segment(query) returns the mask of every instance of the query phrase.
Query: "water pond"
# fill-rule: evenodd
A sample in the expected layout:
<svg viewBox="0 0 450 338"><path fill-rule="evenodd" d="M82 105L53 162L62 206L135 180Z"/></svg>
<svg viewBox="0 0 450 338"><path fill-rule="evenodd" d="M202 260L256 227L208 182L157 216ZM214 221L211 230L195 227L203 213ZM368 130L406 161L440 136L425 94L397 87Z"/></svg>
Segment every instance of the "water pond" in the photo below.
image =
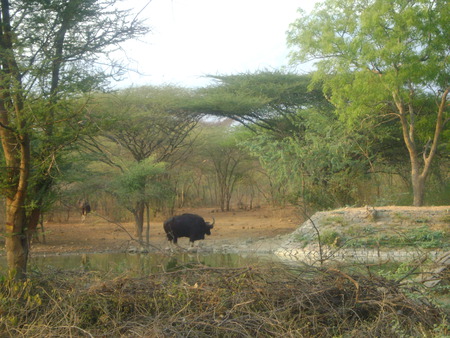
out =
<svg viewBox="0 0 450 338"><path fill-rule="evenodd" d="M274 255L266 255L226 253L178 253L171 255L155 253L147 254L111 253L98 253L96 254L78 254L35 256L30 257L29 264L29 271L44 271L63 269L61 270L83 269L86 271L91 271L119 273L131 273L137 275L142 275L173 270L185 266L201 264L212 267L229 267L233 268L266 264L279 264L282 262ZM0 258L0 275L6 274L6 259L4 256Z"/></svg>

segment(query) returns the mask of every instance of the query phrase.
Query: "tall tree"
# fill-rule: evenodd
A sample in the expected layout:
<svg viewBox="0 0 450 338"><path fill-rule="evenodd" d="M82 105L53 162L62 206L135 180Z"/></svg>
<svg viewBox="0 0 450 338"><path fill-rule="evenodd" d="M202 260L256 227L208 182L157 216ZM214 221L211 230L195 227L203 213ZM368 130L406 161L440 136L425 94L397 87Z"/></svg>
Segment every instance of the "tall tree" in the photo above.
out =
<svg viewBox="0 0 450 338"><path fill-rule="evenodd" d="M184 160L189 154L192 143L195 139L193 131L199 120L199 116L189 113L184 107L191 96L190 90L169 86L164 87L143 87L126 89L113 94L97 96L92 105L92 115L100 129L98 136L83 138L85 149L92 154L99 160L116 169L122 182L131 177L135 178L134 198L124 205L134 216L137 237L142 238L144 209L149 200L148 176L156 176L155 169L146 174L140 163L154 163L157 170L163 161L166 165L166 177L170 169L177 163ZM122 199L127 197L117 196ZM153 186L158 183L152 182Z"/></svg>
<svg viewBox="0 0 450 338"><path fill-rule="evenodd" d="M257 136L247 140L246 145L252 153L257 157L270 178L271 195L273 202L283 204L288 202L321 209L356 204L357 181L363 179L368 168L368 162L362 155L358 145L359 140L366 140L367 136L362 136L355 132L351 133L345 130L342 122L338 120L333 111L308 109L298 112L296 120L292 117L294 125L289 135L281 137L273 132L259 131ZM371 149L367 150L371 153Z"/></svg>
<svg viewBox="0 0 450 338"><path fill-rule="evenodd" d="M350 122L361 121L370 114L393 115L399 119L405 144L409 155L414 201L414 205L419 206L424 204L425 184L438 149L440 137L449 119L449 108L448 99L450 88L449 59L450 7L446 1L424 0L394 0L390 1L378 0L327 0L316 6L313 12L309 14L302 12L300 18L293 23L288 34L288 42L295 50L292 54L292 62L317 60L317 71L314 76L316 82L324 85L324 91L343 118ZM423 116L433 121L434 131L422 139L417 134L417 121Z"/></svg>
<svg viewBox="0 0 450 338"><path fill-rule="evenodd" d="M312 78L308 75L301 75L279 71L260 71L258 72L233 75L211 76L211 78L217 81L215 85L198 90L197 100L193 100L196 111L223 117L227 117L251 128L257 126L273 131L282 135L289 134L297 114L298 110L306 109L312 106L323 109L329 109L330 104L325 99L321 90L316 89L310 90L308 87Z"/></svg>
<svg viewBox="0 0 450 338"><path fill-rule="evenodd" d="M249 172L255 169L253 163L253 159L241 144L242 140L249 137L244 133L235 128L219 124L217 125L208 125L204 129L203 144L199 147L204 159L202 166L207 168L214 174L217 187L217 194L220 207L222 211L230 211L231 207L231 200L236 187L241 180L245 179Z"/></svg>
<svg viewBox="0 0 450 338"><path fill-rule="evenodd" d="M6 196L6 250L9 273L17 278L25 277L26 272L31 232L43 201L36 193L44 195L51 187L57 154L75 139L82 121L84 109L76 109L68 102L81 94L101 87L109 76L116 74L121 69L118 64L110 63L110 70L105 67L109 55L124 41L147 32L145 28L130 11L118 10L114 8L116 1L78 0L59 1L37 0L19 0L15 1L1 0L0 35L0 135L5 159L6 173L1 192ZM70 140L62 138L62 129L56 129L65 124L64 130L74 130ZM33 165L39 165L35 171Z"/></svg>
<svg viewBox="0 0 450 338"><path fill-rule="evenodd" d="M138 162L133 161L122 167L123 171L118 175L116 179L111 182L112 190L119 201L125 208L132 212L135 220L136 232L138 238L138 242L142 245L144 243L143 239L144 227L145 209L147 209L147 215L149 218L149 202L152 200L164 200L166 188L167 182L158 178L164 173L165 169L164 162L155 163L152 157L147 158ZM149 244L149 227L147 227L146 243ZM147 225L149 226L151 220L147 217Z"/></svg>

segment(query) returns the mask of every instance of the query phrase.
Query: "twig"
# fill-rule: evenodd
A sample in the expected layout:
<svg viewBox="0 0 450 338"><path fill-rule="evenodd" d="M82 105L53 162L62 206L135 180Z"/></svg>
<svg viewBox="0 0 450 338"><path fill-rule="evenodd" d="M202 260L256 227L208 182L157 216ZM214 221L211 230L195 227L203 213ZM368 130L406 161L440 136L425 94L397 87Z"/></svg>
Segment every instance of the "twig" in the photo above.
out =
<svg viewBox="0 0 450 338"><path fill-rule="evenodd" d="M359 295L359 283L347 274L337 269L331 268L329 268L328 271L336 272L337 273L343 276L352 282L355 286L356 290L355 303L359 302L358 301Z"/></svg>
<svg viewBox="0 0 450 338"><path fill-rule="evenodd" d="M117 222L111 220L97 213L93 212L93 214L103 219L104 220L117 226L122 230L129 236L131 241L137 242L139 245L144 246L151 247L163 253L165 253L165 251L160 248L149 243L145 243L133 237L133 235L121 224Z"/></svg>
<svg viewBox="0 0 450 338"><path fill-rule="evenodd" d="M425 256L412 268L403 276L395 281L397 282L395 283L400 283L404 280L410 276L426 261L428 257Z"/></svg>
<svg viewBox="0 0 450 338"><path fill-rule="evenodd" d="M79 327L75 326L59 326L59 328L70 329L76 329L84 333L90 337L95 337L92 334L85 330Z"/></svg>
<svg viewBox="0 0 450 338"><path fill-rule="evenodd" d="M323 264L325 260L323 256L322 241L321 242L320 232L319 230L310 216L304 211L302 211L303 215L307 218L309 219L309 220L312 224L315 231L317 235L319 248L319 259L320 265L324 265Z"/></svg>

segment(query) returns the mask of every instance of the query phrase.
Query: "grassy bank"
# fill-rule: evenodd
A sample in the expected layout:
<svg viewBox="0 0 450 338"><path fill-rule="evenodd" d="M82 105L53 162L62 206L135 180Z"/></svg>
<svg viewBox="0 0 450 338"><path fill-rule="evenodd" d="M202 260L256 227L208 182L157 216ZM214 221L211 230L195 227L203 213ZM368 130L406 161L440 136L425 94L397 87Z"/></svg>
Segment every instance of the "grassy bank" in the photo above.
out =
<svg viewBox="0 0 450 338"><path fill-rule="evenodd" d="M172 271L136 278L125 275L114 276L78 271L56 271L33 275L30 281L18 284L2 281L0 291L0 336L50 337L63 336L88 337L104 336L157 337L292 337L307 336L324 337L441 336L450 335L450 328L446 316L447 309L438 306L424 293L424 289L416 285L402 284L373 273L365 274L337 269L321 269L310 267L294 268L278 267L212 268L202 265L176 266Z"/></svg>

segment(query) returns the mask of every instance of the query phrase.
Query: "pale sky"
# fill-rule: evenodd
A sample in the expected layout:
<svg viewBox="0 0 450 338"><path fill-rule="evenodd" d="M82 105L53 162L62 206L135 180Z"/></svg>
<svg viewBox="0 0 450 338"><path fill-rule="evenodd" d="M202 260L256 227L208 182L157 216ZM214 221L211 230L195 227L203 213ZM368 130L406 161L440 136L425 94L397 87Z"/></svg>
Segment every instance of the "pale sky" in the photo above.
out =
<svg viewBox="0 0 450 338"><path fill-rule="evenodd" d="M290 23L294 22L299 16L297 9L311 10L316 0L152 0L141 14L151 28L151 32L137 42L130 42L125 45L130 68L137 70L140 74L129 72L124 80L116 85L120 87L170 84L185 87L195 87L204 86L211 82L203 77L208 74L217 75L226 75L249 72L267 69L272 71L288 64L288 50L286 46L286 32ZM124 1L125 6L133 6L136 10L145 6L146 0Z"/></svg>

